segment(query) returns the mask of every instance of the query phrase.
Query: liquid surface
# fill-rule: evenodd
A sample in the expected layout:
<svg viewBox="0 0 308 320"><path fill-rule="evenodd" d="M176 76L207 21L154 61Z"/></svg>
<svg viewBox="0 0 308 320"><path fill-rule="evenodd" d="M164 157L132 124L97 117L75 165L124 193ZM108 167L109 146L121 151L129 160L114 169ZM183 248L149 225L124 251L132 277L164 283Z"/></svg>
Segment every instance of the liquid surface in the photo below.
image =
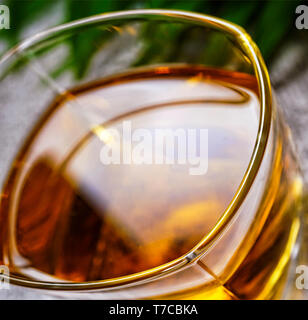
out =
<svg viewBox="0 0 308 320"><path fill-rule="evenodd" d="M259 103L256 93L256 79L250 75L197 67L193 68L171 68L161 67L150 71L136 72L105 80L74 90L56 99L23 148L12 169L6 191L9 196L0 209L9 216L10 234L5 253L16 273L38 279L54 279L72 281L84 281L113 278L146 270L155 267L184 255L190 250L212 229L227 207L242 180L251 156L257 134ZM196 144L197 152L207 165L206 173L196 175L190 174L190 169L198 166L189 161L194 155L187 150L187 163L133 164L109 164L102 163L102 148L107 145L111 148L114 143L111 132L122 132L124 120L130 123L132 134L139 128L149 132L152 140L157 129L182 130L186 135L189 129L198 130L206 129L208 133L207 153L202 155L201 137L197 135ZM123 140L117 147L121 154L128 142ZM168 148L159 155L166 161L166 154ZM176 142L174 151L179 150L180 144ZM138 142L134 141L131 156Z"/></svg>

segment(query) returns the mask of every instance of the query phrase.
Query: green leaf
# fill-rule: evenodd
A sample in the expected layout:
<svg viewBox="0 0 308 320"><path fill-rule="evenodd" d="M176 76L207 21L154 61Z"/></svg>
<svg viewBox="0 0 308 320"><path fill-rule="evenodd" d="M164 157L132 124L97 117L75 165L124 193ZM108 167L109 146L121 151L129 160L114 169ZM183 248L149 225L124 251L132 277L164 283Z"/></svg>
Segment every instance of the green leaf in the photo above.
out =
<svg viewBox="0 0 308 320"><path fill-rule="evenodd" d="M81 78L85 75L92 58L99 49L101 49L103 43L110 39L111 33L98 28L94 29L84 31L76 34L69 39L71 50L71 57L69 58L70 62L65 61L62 67L72 67L76 78ZM73 0L67 0L67 20L74 20L100 13L108 12L131 5L131 1L124 0L120 1L108 0L101 1L97 0L82 1L77 3ZM61 73L59 69L56 74Z"/></svg>
<svg viewBox="0 0 308 320"><path fill-rule="evenodd" d="M225 19L242 26L244 27L245 26L251 22L254 14L256 14L257 10L260 6L260 2L258 1L247 1L239 3L239 2L228 1L227 0L221 8L221 9L218 13L221 18Z"/></svg>
<svg viewBox="0 0 308 320"><path fill-rule="evenodd" d="M266 2L265 3L263 10L262 10L255 26L255 32L252 34L261 51L265 59L269 59L275 50L279 45L287 33L292 27L294 23L294 14L296 6L301 2L296 0L290 1L283 1L283 2L271 0Z"/></svg>

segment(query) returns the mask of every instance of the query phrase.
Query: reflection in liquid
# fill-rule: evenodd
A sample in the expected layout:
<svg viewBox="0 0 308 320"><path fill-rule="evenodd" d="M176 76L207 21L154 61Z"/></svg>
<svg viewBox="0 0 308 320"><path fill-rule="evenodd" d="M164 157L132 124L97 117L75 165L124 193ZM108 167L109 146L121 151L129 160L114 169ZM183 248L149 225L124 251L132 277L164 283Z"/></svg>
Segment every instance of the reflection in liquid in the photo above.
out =
<svg viewBox="0 0 308 320"><path fill-rule="evenodd" d="M37 270L37 274L32 272L30 276L39 278L42 272L64 280L82 281L113 278L138 272L166 263L187 253L212 229L232 198L242 178L250 158L257 131L259 102L254 92L256 80L248 75L197 68L168 70L170 74L148 72L113 80L107 84L103 82L78 90L73 98L71 94L57 101L48 117L40 124L24 149L17 163L23 164L15 167L7 191L9 195L6 207L16 228L10 238L9 258L17 273L26 274L30 270ZM104 143L113 143L111 138L107 142L105 128L120 129L123 120L131 120L132 129L145 128L151 132L155 129L206 128L209 133L209 165L207 174L198 176L189 175L189 164L133 165L103 165L100 161L100 151ZM96 129L103 123L103 132Z"/></svg>

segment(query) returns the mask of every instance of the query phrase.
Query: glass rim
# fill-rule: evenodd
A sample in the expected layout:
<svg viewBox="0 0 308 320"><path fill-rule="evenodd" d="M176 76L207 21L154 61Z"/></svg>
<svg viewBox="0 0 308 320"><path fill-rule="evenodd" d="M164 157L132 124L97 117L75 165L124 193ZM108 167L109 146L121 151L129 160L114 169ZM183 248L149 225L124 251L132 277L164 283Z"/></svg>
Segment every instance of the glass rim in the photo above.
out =
<svg viewBox="0 0 308 320"><path fill-rule="evenodd" d="M228 206L209 233L204 236L190 251L180 257L162 265L137 273L120 277L102 280L79 282L57 282L34 280L11 275L7 276L10 283L33 288L52 290L74 291L79 290L106 290L120 288L124 286L144 283L166 275L176 271L198 259L210 247L232 219L243 202L259 170L266 147L270 131L272 111L272 96L269 75L265 63L259 50L255 43L243 28L231 22L213 16L181 10L153 9L137 9L135 10L119 11L100 14L80 19L54 27L38 33L22 42L10 50L0 58L0 67L10 59L33 47L41 42L58 36L62 33L83 27L110 22L116 19L121 20L127 19L132 20L137 19L159 18L163 17L167 21L175 21L190 22L212 28L232 36L251 62L258 84L260 104L259 123L257 136L249 163L239 186Z"/></svg>

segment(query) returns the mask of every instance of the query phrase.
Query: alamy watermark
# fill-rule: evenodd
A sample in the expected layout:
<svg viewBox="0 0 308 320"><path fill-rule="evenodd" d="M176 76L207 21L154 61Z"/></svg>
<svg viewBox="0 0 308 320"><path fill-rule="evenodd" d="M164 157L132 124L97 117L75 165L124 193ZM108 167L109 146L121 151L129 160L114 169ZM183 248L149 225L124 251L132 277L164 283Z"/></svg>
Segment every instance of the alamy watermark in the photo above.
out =
<svg viewBox="0 0 308 320"><path fill-rule="evenodd" d="M296 267L296 274L298 274L298 277L297 277L295 282L296 288L300 290L307 289L308 289L308 266L306 265L300 265Z"/></svg>
<svg viewBox="0 0 308 320"><path fill-rule="evenodd" d="M123 121L121 130L111 128L98 130L94 129L104 144L100 152L100 161L105 165L115 164L134 165L159 165L163 164L172 165L189 165L189 175L204 175L208 169L208 129L191 129L185 128L168 129L164 128L148 129L143 128L133 129L131 121Z"/></svg>
<svg viewBox="0 0 308 320"><path fill-rule="evenodd" d="M296 28L301 30L302 29L308 29L308 6L304 5L299 5L298 7L297 5L296 11L295 11L298 15L296 19L295 24Z"/></svg>
<svg viewBox="0 0 308 320"><path fill-rule="evenodd" d="M10 29L10 12L8 6L4 5L0 5L0 30L3 29Z"/></svg>

